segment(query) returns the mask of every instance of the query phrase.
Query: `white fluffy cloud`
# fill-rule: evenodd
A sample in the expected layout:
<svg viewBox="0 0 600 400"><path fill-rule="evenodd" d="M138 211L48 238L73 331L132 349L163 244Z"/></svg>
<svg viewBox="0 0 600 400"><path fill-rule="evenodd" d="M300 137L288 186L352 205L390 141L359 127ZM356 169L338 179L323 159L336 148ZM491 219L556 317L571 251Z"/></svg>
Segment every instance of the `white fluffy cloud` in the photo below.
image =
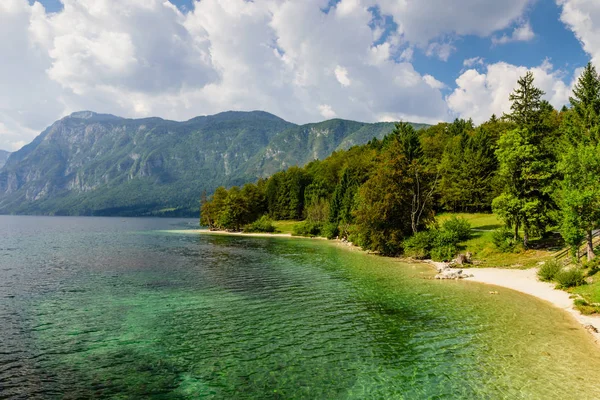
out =
<svg viewBox="0 0 600 400"><path fill-rule="evenodd" d="M441 92L445 85L433 76L419 73L410 62L415 50L446 60L454 50L454 39L470 34L488 37L517 23L532 0L457 0L450 6L448 0L342 0L331 8L328 0L203 0L195 3L191 11L183 13L167 0L63 0L64 10L48 14L39 3L29 4L28 0L1 0L0 5L0 51L3 57L0 69L0 148L14 150L55 120L73 111L87 109L130 117L154 115L179 120L226 110L266 110L294 122L308 122L337 116L368 121L399 119L432 122L449 119L448 106ZM399 29L384 34L385 28L377 14L392 17Z"/></svg>
<svg viewBox="0 0 600 400"><path fill-rule="evenodd" d="M457 36L472 35L487 37L494 33L505 29L521 19L528 6L536 1L534 0L430 0L380 0L372 2L377 4L384 13L392 15L399 26L399 31L407 41L425 49L427 55L437 57L445 61L455 49L452 43Z"/></svg>
<svg viewBox="0 0 600 400"><path fill-rule="evenodd" d="M518 41L530 41L535 37L535 33L533 31L529 22L526 22L516 27L515 27L510 35L505 34L500 37L493 37L491 42L495 45L500 45Z"/></svg>
<svg viewBox="0 0 600 400"><path fill-rule="evenodd" d="M2 57L0 64L0 147L9 150L15 150L22 146L24 142L32 139L41 127L61 115L63 109L57 100L61 93L60 86L46 76L46 69L52 66L45 48L39 47L32 37L31 31L36 28L34 21L45 14L43 8L38 4L31 7L25 2L18 0L5 0L0 3L0 53Z"/></svg>
<svg viewBox="0 0 600 400"><path fill-rule="evenodd" d="M592 62L596 65L600 65L600 2L596 0L557 0L557 4L562 7L561 19L575 34L582 44L584 49L592 58Z"/></svg>
<svg viewBox="0 0 600 400"><path fill-rule="evenodd" d="M335 118L337 115L330 105L324 104L319 106L319 109L320 113L324 118L329 119Z"/></svg>
<svg viewBox="0 0 600 400"><path fill-rule="evenodd" d="M427 74L423 76L423 80L431 87L435 89L442 89L446 87L444 83L439 81L432 76Z"/></svg>
<svg viewBox="0 0 600 400"><path fill-rule="evenodd" d="M448 35L465 35L472 34L485 37L508 27L520 18L533 0L456 0L452 1L444 0L381 0L377 2L383 12L394 16L406 38L410 42L424 45L441 36Z"/></svg>
<svg viewBox="0 0 600 400"><path fill-rule="evenodd" d="M568 103L571 87L564 82L561 71L554 70L552 66L547 60L538 67L528 69L522 66L517 66L501 62L488 65L484 74L473 69L466 70L456 81L457 87L447 98L448 107L458 116L464 118L472 118L476 124L486 121L493 114L499 117L510 109L509 94L514 90L517 80L529 70L533 72L536 85L546 92L545 98L557 109Z"/></svg>

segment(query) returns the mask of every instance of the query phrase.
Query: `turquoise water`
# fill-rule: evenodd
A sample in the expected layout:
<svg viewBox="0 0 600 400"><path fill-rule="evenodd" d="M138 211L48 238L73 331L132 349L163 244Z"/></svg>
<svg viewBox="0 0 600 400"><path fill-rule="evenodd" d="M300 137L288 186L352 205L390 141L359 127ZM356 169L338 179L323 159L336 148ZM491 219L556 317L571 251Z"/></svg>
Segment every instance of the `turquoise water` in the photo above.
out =
<svg viewBox="0 0 600 400"><path fill-rule="evenodd" d="M433 282L430 267L413 266L341 248L328 242L298 239L229 237L165 232L196 227L196 220L92 218L0 217L0 398L132 398L181 399L189 398L262 399L307 398L314 399L421 398L600 399L600 383L595 376L600 367L600 353L587 334L567 314L531 297L499 288L500 295L490 296L488 287L467 282Z"/></svg>

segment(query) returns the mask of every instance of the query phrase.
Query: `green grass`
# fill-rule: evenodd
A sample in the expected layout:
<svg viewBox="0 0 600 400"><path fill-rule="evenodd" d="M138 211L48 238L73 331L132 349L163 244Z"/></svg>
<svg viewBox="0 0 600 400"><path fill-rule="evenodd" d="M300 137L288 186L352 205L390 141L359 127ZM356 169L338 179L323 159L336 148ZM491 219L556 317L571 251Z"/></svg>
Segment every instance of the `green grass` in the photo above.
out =
<svg viewBox="0 0 600 400"><path fill-rule="evenodd" d="M502 227L502 223L495 214L487 213L444 213L438 215L436 219L439 223L454 216L466 219L471 225L472 229L485 230L489 230L491 231Z"/></svg>
<svg viewBox="0 0 600 400"><path fill-rule="evenodd" d="M587 279L587 284L569 289L569 292L578 295L589 305L585 306L576 305L580 310L586 314L594 313L600 313L600 272L598 272L593 275Z"/></svg>
<svg viewBox="0 0 600 400"><path fill-rule="evenodd" d="M503 253L498 250L493 243L492 238L493 231L503 226L501 222L496 215L487 213L445 213L437 216L438 223L455 216L464 218L471 223L473 237L467 241L461 243L462 251L468 251L472 253L477 266L482 267L494 267L526 269L536 266L539 262L551 259L554 252L547 248L532 249L515 253Z"/></svg>
<svg viewBox="0 0 600 400"><path fill-rule="evenodd" d="M292 234L293 232L293 227L301 221L289 220L282 220L280 221L274 221L273 224L276 228L276 232L274 233Z"/></svg>

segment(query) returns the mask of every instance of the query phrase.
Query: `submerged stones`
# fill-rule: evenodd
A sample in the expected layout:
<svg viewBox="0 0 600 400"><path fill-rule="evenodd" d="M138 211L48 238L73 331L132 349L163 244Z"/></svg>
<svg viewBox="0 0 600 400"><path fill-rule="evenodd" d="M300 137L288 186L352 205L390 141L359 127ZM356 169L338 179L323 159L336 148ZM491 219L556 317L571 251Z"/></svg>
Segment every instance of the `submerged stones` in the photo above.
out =
<svg viewBox="0 0 600 400"><path fill-rule="evenodd" d="M592 324L588 324L584 326L585 329L592 333L599 333L598 329L593 325Z"/></svg>

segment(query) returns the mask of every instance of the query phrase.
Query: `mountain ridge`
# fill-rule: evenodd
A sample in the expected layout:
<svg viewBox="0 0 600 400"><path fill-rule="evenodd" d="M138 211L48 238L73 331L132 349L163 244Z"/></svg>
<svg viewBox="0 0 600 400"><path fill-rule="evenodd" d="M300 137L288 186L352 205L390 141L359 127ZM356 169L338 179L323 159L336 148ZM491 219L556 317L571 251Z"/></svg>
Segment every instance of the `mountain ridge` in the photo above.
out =
<svg viewBox="0 0 600 400"><path fill-rule="evenodd" d="M199 198L203 190L210 192L220 185L231 186L251 182L293 165L303 165L315 159L325 158L334 151L365 143L375 137L381 138L393 129L393 123L367 123L338 119L301 125L293 124L265 111L229 111L178 122L155 117L134 119L85 111L78 111L57 121L44 130L30 143L12 154L0 171L0 213L67 215L197 215Z"/></svg>

